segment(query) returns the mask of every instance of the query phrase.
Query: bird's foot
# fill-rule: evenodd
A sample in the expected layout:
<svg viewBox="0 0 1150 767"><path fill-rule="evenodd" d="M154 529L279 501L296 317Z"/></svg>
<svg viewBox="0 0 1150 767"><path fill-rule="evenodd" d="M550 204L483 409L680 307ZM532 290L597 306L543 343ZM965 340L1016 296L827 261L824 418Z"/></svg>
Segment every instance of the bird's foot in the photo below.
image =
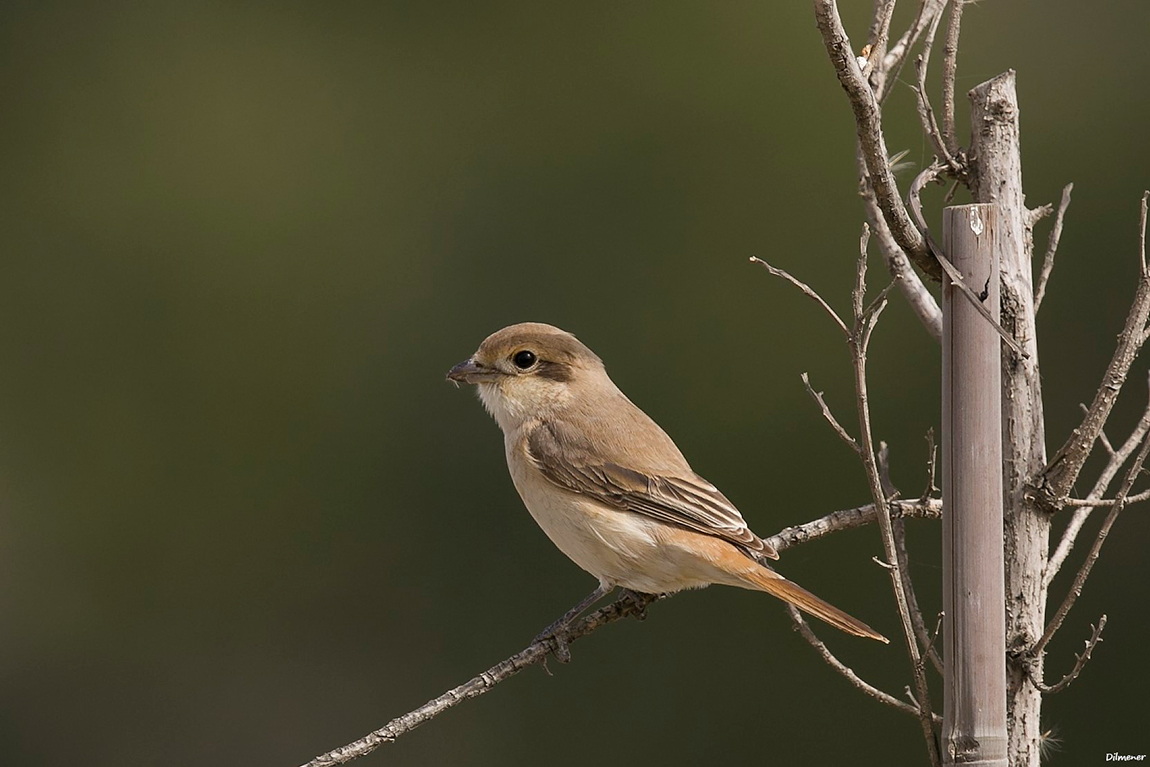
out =
<svg viewBox="0 0 1150 767"><path fill-rule="evenodd" d="M568 626L568 622L560 620L552 624L534 638L533 644L547 642L551 644L551 652L560 663L568 663L571 659L569 644L566 638L566 630Z"/></svg>
<svg viewBox="0 0 1150 767"><path fill-rule="evenodd" d="M646 607L653 601L653 596L629 589L624 589L620 596L620 602L624 601L628 602L632 605L633 615L636 619L641 621L646 619L647 615Z"/></svg>

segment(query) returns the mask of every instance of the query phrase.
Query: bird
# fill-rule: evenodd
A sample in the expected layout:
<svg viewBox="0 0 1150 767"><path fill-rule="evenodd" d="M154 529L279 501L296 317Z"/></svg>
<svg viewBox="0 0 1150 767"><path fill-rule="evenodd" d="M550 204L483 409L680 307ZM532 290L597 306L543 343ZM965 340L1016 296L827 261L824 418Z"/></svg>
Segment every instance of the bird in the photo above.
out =
<svg viewBox="0 0 1150 767"><path fill-rule="evenodd" d="M599 581L599 587L535 638L555 638L558 659L569 657L561 635L573 620L618 586L637 594L661 595L719 584L767 593L851 635L889 642L881 633L780 575L762 560L779 558L773 547L750 530L738 508L711 483L694 472L672 438L612 382L600 357L572 334L548 324L531 322L510 325L488 336L472 356L448 370L447 379L455 384L475 384L479 398L503 432L506 461L514 486L531 516L562 553Z"/></svg>

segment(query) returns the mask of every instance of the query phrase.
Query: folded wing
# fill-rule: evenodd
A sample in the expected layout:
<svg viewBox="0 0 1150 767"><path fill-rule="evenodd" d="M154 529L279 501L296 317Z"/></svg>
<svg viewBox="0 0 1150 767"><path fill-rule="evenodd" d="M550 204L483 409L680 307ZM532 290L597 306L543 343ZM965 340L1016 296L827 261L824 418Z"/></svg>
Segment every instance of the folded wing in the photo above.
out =
<svg viewBox="0 0 1150 767"><path fill-rule="evenodd" d="M736 545L753 558L762 557L779 558L775 550L749 530L739 511L716 487L694 472L673 474L642 471L596 457L583 440L568 433L557 424L541 423L526 438L527 455L549 481L568 490L593 497L612 507L645 515L663 522L724 539Z"/></svg>

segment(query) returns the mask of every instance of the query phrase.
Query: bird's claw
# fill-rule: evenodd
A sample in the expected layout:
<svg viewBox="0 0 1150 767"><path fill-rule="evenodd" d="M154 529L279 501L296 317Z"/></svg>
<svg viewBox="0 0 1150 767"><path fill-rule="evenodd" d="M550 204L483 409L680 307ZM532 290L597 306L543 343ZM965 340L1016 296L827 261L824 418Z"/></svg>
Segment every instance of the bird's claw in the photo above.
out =
<svg viewBox="0 0 1150 767"><path fill-rule="evenodd" d="M549 627L534 638L533 643L539 643L546 642L551 645L551 652L557 661L565 664L571 661L571 655L568 642L563 632L566 627Z"/></svg>
<svg viewBox="0 0 1150 767"><path fill-rule="evenodd" d="M631 603L633 611L633 615L637 620L642 621L646 619L647 615L647 596L629 589L624 589L621 596L621 600L626 600Z"/></svg>

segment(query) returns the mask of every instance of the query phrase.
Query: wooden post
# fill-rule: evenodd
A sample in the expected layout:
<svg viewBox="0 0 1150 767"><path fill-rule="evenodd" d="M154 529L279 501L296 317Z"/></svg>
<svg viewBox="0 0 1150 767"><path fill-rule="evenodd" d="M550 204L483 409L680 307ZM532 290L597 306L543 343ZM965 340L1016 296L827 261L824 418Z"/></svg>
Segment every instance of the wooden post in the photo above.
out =
<svg viewBox="0 0 1150 767"><path fill-rule="evenodd" d="M1006 696L1000 342L997 332L974 307L971 299L944 277L943 290L943 486L944 694L942 753L944 764L1007 767ZM992 316L999 318L998 208L993 203L946 207L943 220L943 250Z"/></svg>

